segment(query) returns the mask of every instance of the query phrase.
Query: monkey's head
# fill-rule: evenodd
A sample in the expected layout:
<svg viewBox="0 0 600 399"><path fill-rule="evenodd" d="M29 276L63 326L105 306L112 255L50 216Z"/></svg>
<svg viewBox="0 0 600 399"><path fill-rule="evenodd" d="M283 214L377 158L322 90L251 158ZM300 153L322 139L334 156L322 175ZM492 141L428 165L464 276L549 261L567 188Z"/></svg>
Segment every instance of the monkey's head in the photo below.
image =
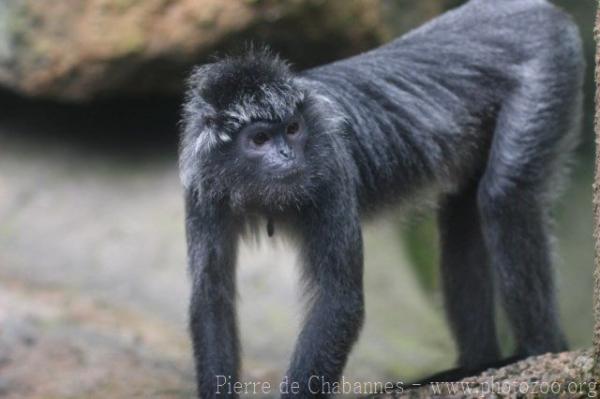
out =
<svg viewBox="0 0 600 399"><path fill-rule="evenodd" d="M331 118L320 118L316 113L324 112L323 96L315 96L311 89L291 72L287 64L265 50L253 50L243 56L228 58L197 68L190 78L184 112L184 127L180 151L180 169L184 186L200 191L215 200L226 199L235 207L258 207L268 211L285 210L288 206L296 207L309 200L315 189L330 169L327 164L334 155L330 138Z"/></svg>

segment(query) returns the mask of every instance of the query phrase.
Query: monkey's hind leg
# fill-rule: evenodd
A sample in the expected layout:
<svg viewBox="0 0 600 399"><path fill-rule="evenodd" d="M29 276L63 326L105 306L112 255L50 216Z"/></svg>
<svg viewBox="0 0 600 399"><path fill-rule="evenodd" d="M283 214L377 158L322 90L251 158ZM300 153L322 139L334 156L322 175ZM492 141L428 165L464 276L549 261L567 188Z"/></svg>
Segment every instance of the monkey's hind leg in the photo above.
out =
<svg viewBox="0 0 600 399"><path fill-rule="evenodd" d="M555 175L559 165L561 144L568 139L568 133L574 113L569 102L576 103L567 93L553 93L534 81L522 85L504 104L498 119L488 163L478 190L478 202L485 241L492 267L496 274L501 298L517 344L516 353L523 356L566 350L566 343L560 327L553 280L551 243L549 232L548 178Z"/></svg>
<svg viewBox="0 0 600 399"><path fill-rule="evenodd" d="M475 370L484 365L498 361L499 355L495 326L494 307L494 290L491 271L481 229L476 198L477 192L475 184L468 189L458 194L453 194L443 199L438 215L441 246L441 266L442 282L447 318L459 352L458 364L465 370Z"/></svg>

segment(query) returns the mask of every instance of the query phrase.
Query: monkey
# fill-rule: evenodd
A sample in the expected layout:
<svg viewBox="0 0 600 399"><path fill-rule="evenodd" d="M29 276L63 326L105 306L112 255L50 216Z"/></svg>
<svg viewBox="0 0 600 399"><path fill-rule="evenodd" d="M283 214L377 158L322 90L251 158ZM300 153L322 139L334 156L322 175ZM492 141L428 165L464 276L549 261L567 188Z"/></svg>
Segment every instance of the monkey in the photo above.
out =
<svg viewBox="0 0 600 399"><path fill-rule="evenodd" d="M179 157L180 175L185 195L186 229L191 287L189 317L199 397L237 396L218 392L217 375L236 381L240 375L240 347L237 324L235 278L238 242L252 226L266 222L268 234L285 234L295 241L302 260L301 272L308 300L306 313L285 378L298 391L281 393L281 397L326 397L318 382L338 382L364 321L362 221L389 207L418 200L424 192L435 192L441 249L441 283L448 324L458 350L457 367L470 372L501 359L495 323L495 291L507 316L515 343L518 357L565 350L568 345L559 323L552 269L551 207L578 139L584 65L580 35L571 17L546 0L472 0L379 47L339 61L299 71L270 50L254 47L241 54L226 56L195 68L189 78L183 107Z"/></svg>

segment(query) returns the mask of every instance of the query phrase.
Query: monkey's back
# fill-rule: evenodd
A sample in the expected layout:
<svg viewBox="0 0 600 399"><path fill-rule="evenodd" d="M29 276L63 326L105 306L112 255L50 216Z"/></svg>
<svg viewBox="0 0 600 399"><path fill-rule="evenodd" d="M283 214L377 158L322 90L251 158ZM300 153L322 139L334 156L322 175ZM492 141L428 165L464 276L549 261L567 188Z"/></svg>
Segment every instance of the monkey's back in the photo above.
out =
<svg viewBox="0 0 600 399"><path fill-rule="evenodd" d="M349 142L360 176L359 195L364 206L395 200L405 195L408 187L412 189L430 185L432 181L443 191L453 191L483 170L494 131L494 122L504 102L518 87L535 83L544 89L534 101L550 102L562 101L566 107L579 101L584 66L579 31L569 16L544 0L473 0L468 3L383 46L362 54L304 72L307 78L321 82L325 94L330 94L344 111L349 121ZM565 139L554 137L539 141L543 146L564 146Z"/></svg>

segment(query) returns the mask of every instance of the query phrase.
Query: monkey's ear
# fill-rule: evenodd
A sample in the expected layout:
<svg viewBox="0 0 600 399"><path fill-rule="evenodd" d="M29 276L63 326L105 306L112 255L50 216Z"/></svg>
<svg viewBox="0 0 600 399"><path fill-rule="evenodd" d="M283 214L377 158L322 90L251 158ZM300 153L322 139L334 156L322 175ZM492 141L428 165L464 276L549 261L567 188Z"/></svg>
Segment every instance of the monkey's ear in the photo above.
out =
<svg viewBox="0 0 600 399"><path fill-rule="evenodd" d="M201 156L215 145L218 140L216 130L216 111L199 96L193 96L188 98L183 109L182 129L180 139L179 158L180 176L182 183L186 189L193 186L198 187L199 183L199 164Z"/></svg>
<svg viewBox="0 0 600 399"><path fill-rule="evenodd" d="M348 122L346 114L336 100L328 93L322 90L322 86L315 82L301 77L295 77L293 83L304 92L303 111L303 116L312 124L319 127L314 131L317 131L321 134L337 134L341 131L344 131Z"/></svg>
<svg viewBox="0 0 600 399"><path fill-rule="evenodd" d="M218 137L216 126L217 111L203 98L202 92L212 68L210 64L195 68L187 82L186 97L182 114L179 156L180 178L183 185L186 189L194 187L199 188L199 161L203 152L207 151L217 143Z"/></svg>
<svg viewBox="0 0 600 399"><path fill-rule="evenodd" d="M225 142L230 141L231 137L226 133L215 129L217 116L217 111L208 103L204 97L204 92L208 81L219 78L221 68L216 62L195 67L187 81L186 106L184 111L186 115L198 119L197 122L202 122L204 134L199 137L201 140L198 147L209 149L216 144L218 140Z"/></svg>

